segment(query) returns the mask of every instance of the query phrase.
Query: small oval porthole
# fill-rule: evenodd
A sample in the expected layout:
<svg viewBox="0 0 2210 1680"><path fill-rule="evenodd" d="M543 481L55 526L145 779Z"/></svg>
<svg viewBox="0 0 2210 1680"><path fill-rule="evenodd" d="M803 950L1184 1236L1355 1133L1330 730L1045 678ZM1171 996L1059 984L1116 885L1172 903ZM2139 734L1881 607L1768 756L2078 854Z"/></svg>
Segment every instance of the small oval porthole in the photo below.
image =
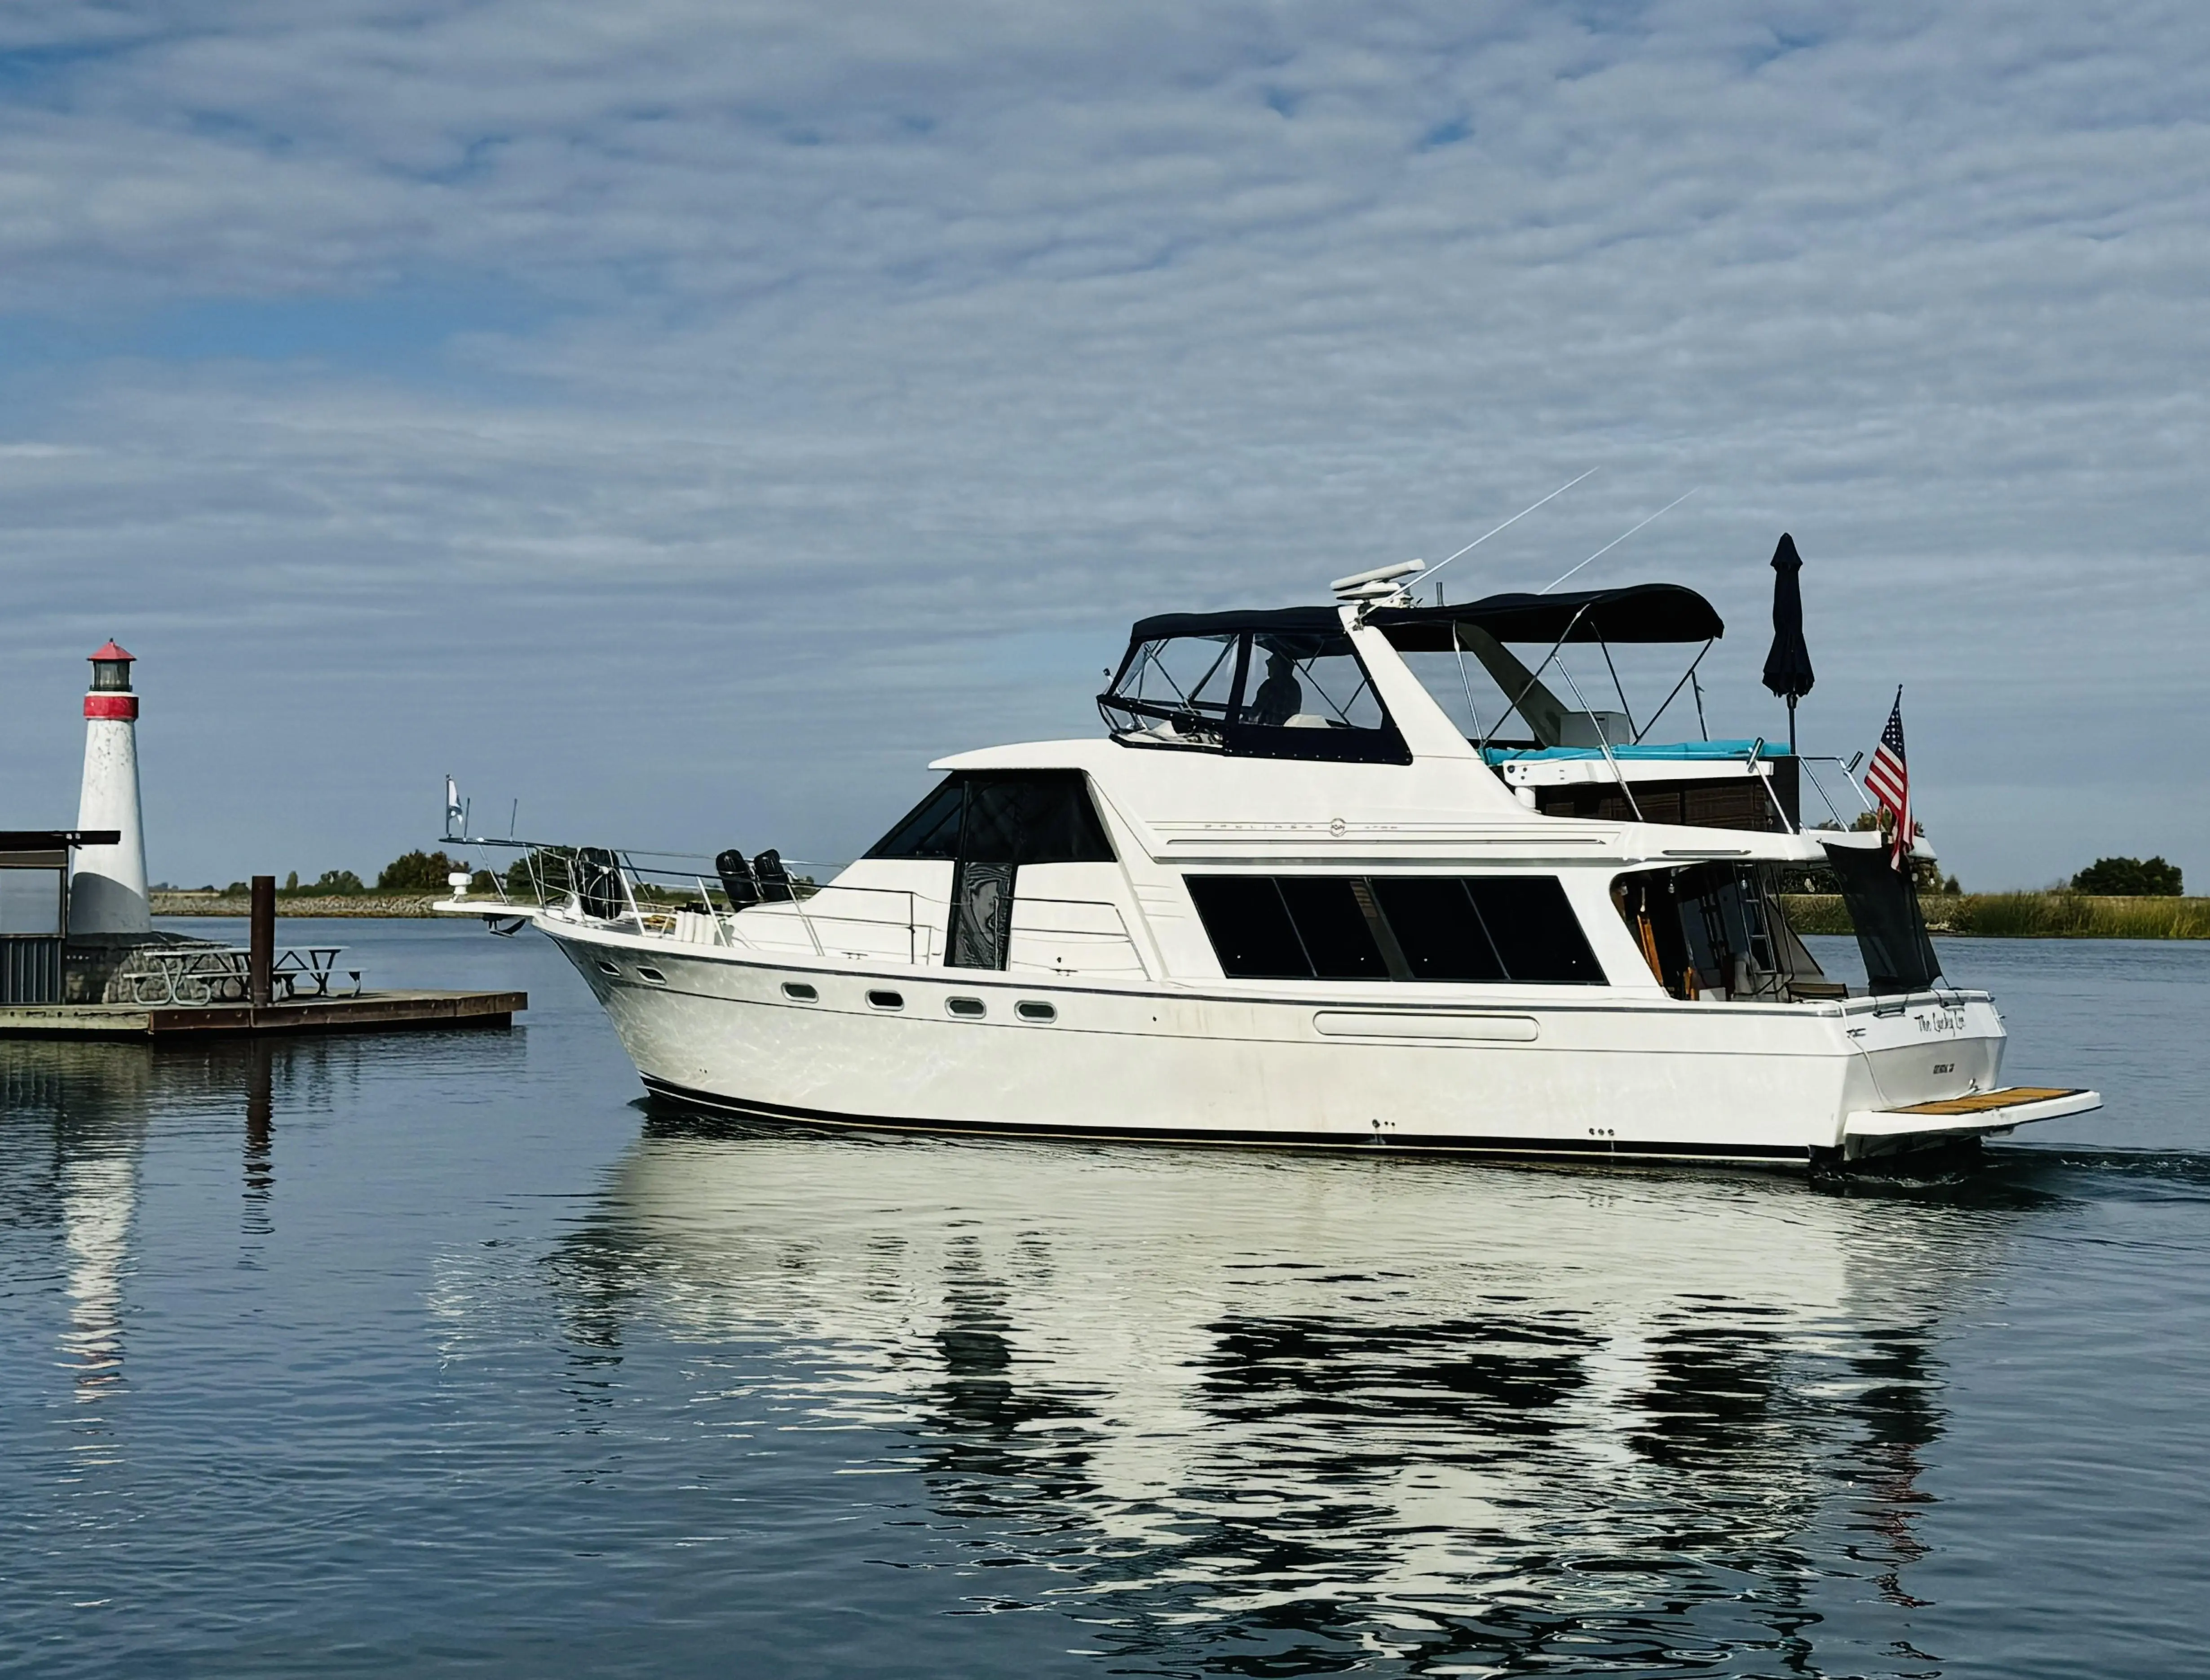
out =
<svg viewBox="0 0 2210 1680"><path fill-rule="evenodd" d="M794 1001L812 1002L818 1000L818 990L812 984L802 982L782 982L782 989L784 995Z"/></svg>
<svg viewBox="0 0 2210 1680"><path fill-rule="evenodd" d="M871 990L866 994L868 1004L876 1008L887 1011L898 1010L903 1008L903 1000L902 994L894 991L884 990Z"/></svg>
<svg viewBox="0 0 2210 1680"><path fill-rule="evenodd" d="M666 976L662 971L649 966L639 966L636 971L639 978L654 984L666 984Z"/></svg>
<svg viewBox="0 0 2210 1680"><path fill-rule="evenodd" d="M619 966L610 961L601 958L596 960L596 966L605 974L611 976L619 976L620 973Z"/></svg>
<svg viewBox="0 0 2210 1680"><path fill-rule="evenodd" d="M1017 1013L1023 1020L1036 1023L1050 1023L1056 1019L1056 1007L1048 1002L1025 1000L1017 1003Z"/></svg>
<svg viewBox="0 0 2210 1680"><path fill-rule="evenodd" d="M979 998L956 996L947 1000L946 1006L949 1013L955 1017L965 1018L983 1018L987 1014L987 1006Z"/></svg>

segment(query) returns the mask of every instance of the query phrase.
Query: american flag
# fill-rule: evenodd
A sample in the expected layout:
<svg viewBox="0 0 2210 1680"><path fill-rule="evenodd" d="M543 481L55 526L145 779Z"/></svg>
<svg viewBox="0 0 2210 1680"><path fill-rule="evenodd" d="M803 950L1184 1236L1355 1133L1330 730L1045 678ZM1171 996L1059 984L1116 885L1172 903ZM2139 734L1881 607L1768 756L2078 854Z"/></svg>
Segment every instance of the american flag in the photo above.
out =
<svg viewBox="0 0 2210 1680"><path fill-rule="evenodd" d="M1903 724L1900 715L1900 686L1895 703L1865 774L1865 786L1874 794L1881 807L1892 813L1894 820L1890 866L1899 873L1905 869L1913 835Z"/></svg>

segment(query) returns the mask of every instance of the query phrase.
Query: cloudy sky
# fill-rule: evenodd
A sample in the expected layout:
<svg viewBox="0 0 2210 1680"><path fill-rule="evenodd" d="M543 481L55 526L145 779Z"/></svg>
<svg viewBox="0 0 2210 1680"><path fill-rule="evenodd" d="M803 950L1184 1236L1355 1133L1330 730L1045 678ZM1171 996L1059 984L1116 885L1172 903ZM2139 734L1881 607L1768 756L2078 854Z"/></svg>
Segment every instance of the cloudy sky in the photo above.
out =
<svg viewBox="0 0 2210 1680"><path fill-rule="evenodd" d="M1454 567L1452 595L1537 586L1686 489L1697 494L1583 574L1597 583L1671 577L1708 592L1730 625L1707 664L1717 732L1778 734L1784 715L1757 686L1775 538L1796 536L1820 681L1802 715L1810 750L1869 747L1901 682L1922 813L1967 886L2042 884L2104 852L2163 853L2210 884L2210 611L2204 564L2210 10L2183 3L1747 3L1145 4L325 0L299 3L12 0L0 15L0 827L75 819L85 653L112 634L138 655L151 869L178 882L377 865L436 834L448 770L499 829L646 845L850 856L910 801L940 752L1096 727L1090 698L1133 616L1179 607L1307 601L1344 571L1448 550L1582 470L1597 474Z"/></svg>

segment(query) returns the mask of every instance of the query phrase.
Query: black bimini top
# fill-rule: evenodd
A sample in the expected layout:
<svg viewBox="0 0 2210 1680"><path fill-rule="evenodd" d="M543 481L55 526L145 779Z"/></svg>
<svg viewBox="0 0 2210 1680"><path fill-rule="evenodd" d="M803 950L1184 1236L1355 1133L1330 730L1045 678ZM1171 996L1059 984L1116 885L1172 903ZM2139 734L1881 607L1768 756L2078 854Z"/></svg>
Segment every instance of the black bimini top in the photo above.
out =
<svg viewBox="0 0 2210 1680"><path fill-rule="evenodd" d="M1609 589L1556 595L1503 594L1457 605L1379 608L1368 619L1400 652L1449 651L1455 645L1452 625L1469 623L1504 643L1685 643L1720 638L1724 622L1705 597L1682 585L1645 583ZM1183 637L1229 636L1242 632L1332 635L1341 629L1337 608L1325 605L1283 608L1161 614L1133 625L1131 640L1138 644Z"/></svg>
<svg viewBox="0 0 2210 1680"><path fill-rule="evenodd" d="M1501 594L1461 605L1380 608L1369 619L1399 651L1448 651L1453 647L1452 625L1472 624L1501 643L1683 643L1718 638L1724 634L1724 622L1705 597L1683 586L1664 583L1645 583L1609 589L1556 595Z"/></svg>
<svg viewBox="0 0 2210 1680"><path fill-rule="evenodd" d="M1138 644L1177 638L1232 635L1245 632L1331 635L1341 634L1341 622L1337 608L1322 605L1271 609L1253 609L1159 614L1137 622L1132 628L1132 640Z"/></svg>

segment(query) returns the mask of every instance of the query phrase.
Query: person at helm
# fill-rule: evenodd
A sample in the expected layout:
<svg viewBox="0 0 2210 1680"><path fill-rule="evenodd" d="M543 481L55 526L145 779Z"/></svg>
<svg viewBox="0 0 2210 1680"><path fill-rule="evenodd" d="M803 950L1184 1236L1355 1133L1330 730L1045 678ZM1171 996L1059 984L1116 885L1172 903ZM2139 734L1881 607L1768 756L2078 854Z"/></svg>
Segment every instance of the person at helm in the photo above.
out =
<svg viewBox="0 0 2210 1680"><path fill-rule="evenodd" d="M1282 727L1301 711L1302 704L1301 686L1294 676L1295 663L1289 655L1277 650L1269 654L1268 674L1246 713L1244 722L1265 727Z"/></svg>

